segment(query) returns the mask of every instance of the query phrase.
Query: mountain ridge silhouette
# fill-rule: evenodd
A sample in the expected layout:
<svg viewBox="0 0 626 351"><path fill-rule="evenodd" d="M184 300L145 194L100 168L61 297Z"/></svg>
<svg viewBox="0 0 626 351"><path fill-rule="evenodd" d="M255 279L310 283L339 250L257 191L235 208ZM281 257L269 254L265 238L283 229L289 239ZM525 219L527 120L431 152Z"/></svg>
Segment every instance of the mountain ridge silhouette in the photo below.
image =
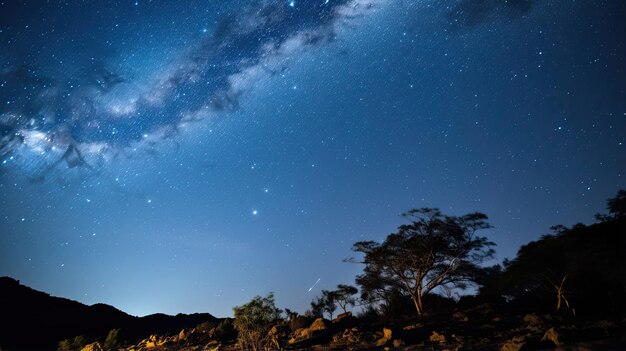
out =
<svg viewBox="0 0 626 351"><path fill-rule="evenodd" d="M88 305L66 298L53 296L21 284L18 280L5 276L0 278L0 316L2 316L4 326L0 329L0 349L9 351L30 350L56 350L59 341L83 334L87 340L103 340L110 329L119 328L122 339L131 341L147 337L153 334L176 333L182 329L192 327L204 322L218 320L210 313L178 314L174 316L158 313L141 317L133 316L114 307L103 303Z"/></svg>

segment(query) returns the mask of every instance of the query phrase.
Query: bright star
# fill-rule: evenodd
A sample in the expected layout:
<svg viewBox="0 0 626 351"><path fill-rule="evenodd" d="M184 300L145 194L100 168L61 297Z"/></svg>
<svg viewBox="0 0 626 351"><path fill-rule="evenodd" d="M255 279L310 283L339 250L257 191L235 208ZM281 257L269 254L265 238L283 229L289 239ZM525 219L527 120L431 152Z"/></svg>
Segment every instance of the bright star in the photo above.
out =
<svg viewBox="0 0 626 351"><path fill-rule="evenodd" d="M257 210L253 210L252 213L253 215L257 215L258 213L258 211Z"/></svg>

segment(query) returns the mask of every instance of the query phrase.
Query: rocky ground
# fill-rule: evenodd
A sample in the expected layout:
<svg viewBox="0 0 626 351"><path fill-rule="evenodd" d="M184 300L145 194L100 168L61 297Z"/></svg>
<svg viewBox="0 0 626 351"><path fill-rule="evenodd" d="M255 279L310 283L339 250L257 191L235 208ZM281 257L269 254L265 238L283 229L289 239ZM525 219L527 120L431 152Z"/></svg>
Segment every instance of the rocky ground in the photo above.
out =
<svg viewBox="0 0 626 351"><path fill-rule="evenodd" d="M613 322L603 321L579 323L574 320L550 315L527 314L523 316L504 318L492 306L484 305L469 311L456 312L447 317L441 316L420 321L415 320L385 325L367 324L348 313L342 314L331 321L321 318L313 320L302 317L296 317L288 322L283 322L272 327L267 336L268 349L299 350L493 350L510 351L533 350L626 350L626 334L624 328ZM215 327L199 326L194 328L182 330L177 335L154 335L134 345L119 349L124 351L163 350L192 351L201 350L238 350L235 339L227 337ZM97 343L86 346L82 351L101 351L102 347Z"/></svg>

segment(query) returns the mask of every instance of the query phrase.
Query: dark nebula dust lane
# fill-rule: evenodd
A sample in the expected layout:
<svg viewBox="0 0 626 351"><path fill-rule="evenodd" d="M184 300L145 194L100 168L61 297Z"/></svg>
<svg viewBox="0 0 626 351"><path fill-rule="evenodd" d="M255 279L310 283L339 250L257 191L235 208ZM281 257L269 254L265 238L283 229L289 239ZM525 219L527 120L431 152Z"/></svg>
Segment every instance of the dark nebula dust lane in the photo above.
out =
<svg viewBox="0 0 626 351"><path fill-rule="evenodd" d="M104 23L75 21L60 37L51 30L49 35L59 41L72 39L76 30L86 31L78 39L94 41L98 44L55 47L56 42L27 46L19 45L37 30L27 23L40 20L35 13L28 14L31 18L7 18L7 50L3 56L1 100L6 102L0 106L1 125L0 158L5 159L32 152L40 163L66 158L66 153L83 153L85 157L100 165L106 160L113 158L120 148L141 144L144 139L166 138L178 133L181 124L204 119L208 114L237 108L239 99L259 80L279 73L286 69L290 60L307 48L321 45L333 39L337 24L362 15L374 4L370 1L303 2L297 6L281 1L254 1L228 7L226 13L207 18L213 28L199 30L203 34L187 39L184 48L159 62L153 69L137 74L132 67L122 69L124 58L123 48L116 48L114 42L124 41L127 33L112 35L103 32ZM94 5L93 9L68 7L62 16L78 16L85 11L113 11L103 5ZM47 69L49 59L71 56L71 63L58 62L56 69ZM35 27L47 27L46 20L42 19ZM17 4L12 11L27 11ZM67 65L75 65L68 76ZM76 163L68 160L67 166L74 167ZM149 46L138 50L152 51ZM124 19L111 14L122 23ZM141 59L134 63L141 66ZM160 36L156 29L154 36Z"/></svg>

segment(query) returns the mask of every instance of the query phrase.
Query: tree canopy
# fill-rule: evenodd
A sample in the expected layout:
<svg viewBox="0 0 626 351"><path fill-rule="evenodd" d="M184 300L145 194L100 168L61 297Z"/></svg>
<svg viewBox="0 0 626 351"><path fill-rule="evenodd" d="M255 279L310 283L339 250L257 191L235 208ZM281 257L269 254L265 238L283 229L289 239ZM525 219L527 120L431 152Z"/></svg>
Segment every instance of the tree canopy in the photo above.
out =
<svg viewBox="0 0 626 351"><path fill-rule="evenodd" d="M411 223L400 226L397 232L388 235L382 243L371 241L363 241L353 244L353 251L363 253L363 260L359 262L365 264L364 273L356 278L365 298L372 300L379 298L383 299L394 291L400 291L410 296L418 315L423 315L424 309L422 297L439 287L464 288L470 283L474 282L475 278L482 269L481 264L487 259L493 257L494 252L490 247L496 245L483 237L475 235L477 231L490 228L486 215L478 212L464 215L459 217L444 215L437 209L433 208L411 209L403 215Z"/></svg>

